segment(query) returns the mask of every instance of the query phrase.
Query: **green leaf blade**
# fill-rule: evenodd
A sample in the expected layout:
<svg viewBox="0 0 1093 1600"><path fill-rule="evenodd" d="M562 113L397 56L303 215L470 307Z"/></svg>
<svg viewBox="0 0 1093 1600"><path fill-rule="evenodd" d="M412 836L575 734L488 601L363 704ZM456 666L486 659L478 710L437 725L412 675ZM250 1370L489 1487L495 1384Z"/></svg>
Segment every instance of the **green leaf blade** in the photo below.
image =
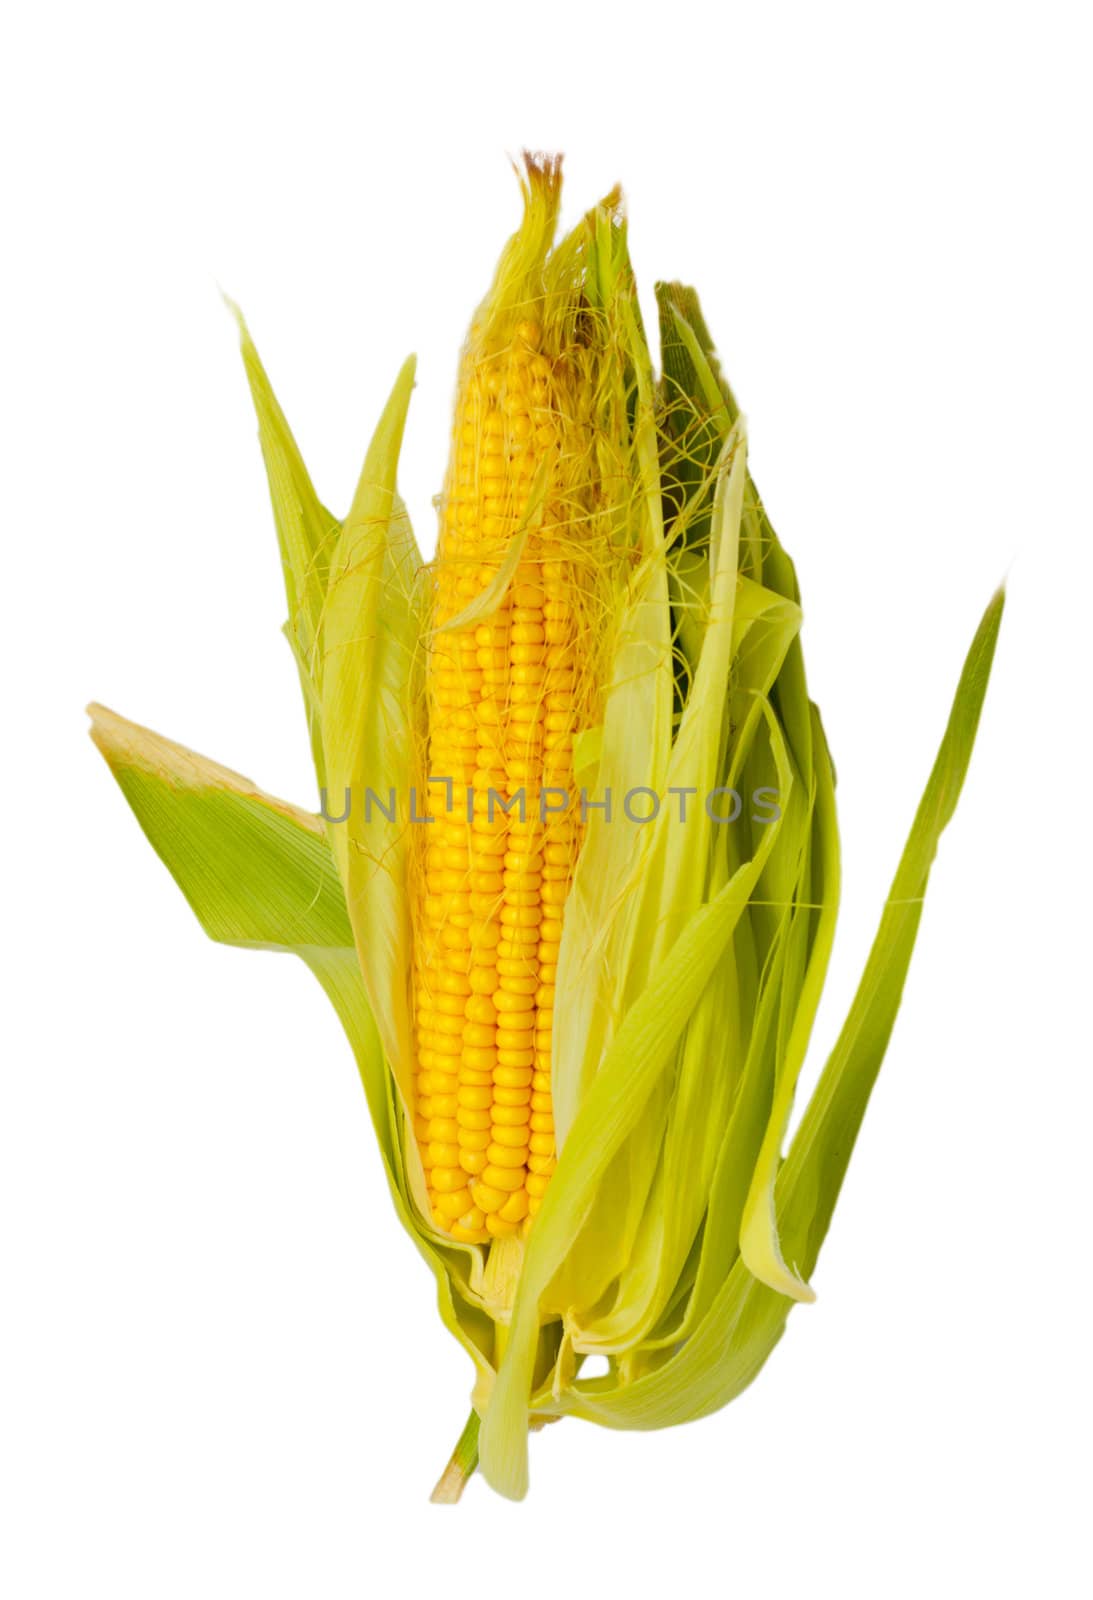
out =
<svg viewBox="0 0 1093 1600"><path fill-rule="evenodd" d="M826 1234L853 1146L894 1025L923 909L923 899L940 838L953 815L967 772L982 711L1004 607L1004 591L1000 589L987 607L965 661L943 740L908 837L855 999L777 1180L782 1235L808 1274Z"/></svg>

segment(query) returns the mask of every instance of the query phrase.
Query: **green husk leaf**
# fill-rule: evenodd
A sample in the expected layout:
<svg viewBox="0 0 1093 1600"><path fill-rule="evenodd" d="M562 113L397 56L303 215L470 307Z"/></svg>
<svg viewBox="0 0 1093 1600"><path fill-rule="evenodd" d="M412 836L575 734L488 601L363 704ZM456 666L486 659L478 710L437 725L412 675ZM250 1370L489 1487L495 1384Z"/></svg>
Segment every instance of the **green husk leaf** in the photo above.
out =
<svg viewBox="0 0 1093 1600"><path fill-rule="evenodd" d="M753 860L741 866L715 898L695 913L644 992L626 1015L583 1102L530 1235L512 1320L510 1337L480 1437L481 1464L488 1481L503 1494L521 1499L527 1488L527 1410L541 1308L552 1279L571 1257L573 1242L588 1219L604 1171L636 1124L750 897L780 825L770 825ZM781 733L771 718L768 729L778 759L782 793L789 794L793 778L781 754Z"/></svg>
<svg viewBox="0 0 1093 1600"><path fill-rule="evenodd" d="M946 731L899 864L861 982L837 1042L799 1126L777 1183L782 1235L809 1272L826 1233L856 1136L896 1017L922 913L925 892L941 835L953 816L968 769L987 688L1005 602L1004 590L999 589L988 605L964 663Z"/></svg>
<svg viewBox="0 0 1093 1600"><path fill-rule="evenodd" d="M659 1278L653 1260L660 1257L668 1216L676 1201L686 1209L686 1200L667 1188L665 1159L674 1129L681 1131L672 1114L679 1085L703 1048L701 1015L691 1019L676 1072L652 1094L639 1123L603 1182L613 1193L611 1230L588 1229L571 1253L566 1275L582 1284L582 1299L570 1308L581 1324L581 1349L585 1348L584 1310L626 1268L612 1311L591 1341L622 1341L622 1328L658 1314L655 1299ZM709 887L710 837L715 825L696 800L685 823L667 806L645 830L653 836L624 916L628 934L625 960L619 952L611 956L608 976L613 1014L620 1016L645 988L675 938L701 904ZM714 786L732 647L740 508L746 468L744 438L734 436L725 442L715 507L714 576L710 614L694 684L669 761L668 790L688 789L703 796ZM731 970L722 976L729 993L735 987ZM722 1025L730 1034L733 1026L720 1006ZM689 1219L697 1226L700 1208ZM712 1004L705 994L699 1008Z"/></svg>
<svg viewBox="0 0 1093 1600"><path fill-rule="evenodd" d="M408 981L410 931L405 893L406 799L409 789L412 736L410 686L421 621L414 604L415 546L396 494L397 465L415 370L413 357L402 367L368 450L351 510L344 522L332 561L320 636L323 664L321 690L323 747L328 781L340 816L342 796L349 795L349 817L332 827L332 838L368 996L383 1044L405 1104L412 1103ZM385 803L393 790L398 809L392 822L365 804L368 787ZM419 1156L411 1139L408 1153L418 1172L424 1202Z"/></svg>
<svg viewBox="0 0 1093 1600"><path fill-rule="evenodd" d="M807 967L794 998L788 1037L777 1067L774 1095L767 1131L757 1159L741 1225L740 1250L746 1264L757 1278L794 1299L809 1300L816 1298L806 1283L786 1264L779 1243L774 1201L774 1186L781 1160L781 1147L789 1121L796 1087L822 990L833 943L839 892L839 845L835 809L833 774L817 719L816 727L821 737L812 744L818 757L814 770L815 792L813 849L816 857L810 879L802 885L804 904L794 910L794 921L810 939Z"/></svg>
<svg viewBox="0 0 1093 1600"><path fill-rule="evenodd" d="M775 1205L782 1248L806 1278L812 1274L898 1009L922 911L923 897L940 836L953 814L969 764L995 648L1004 601L1001 590L989 604L965 662L942 743L908 838L854 1002L775 1183ZM612 1379L576 1380L566 1393L536 1397L536 1409L546 1414L577 1416L616 1428L655 1428L707 1416L736 1397L756 1375L781 1336L793 1300L758 1280L738 1257L708 1308L681 1343L663 1352L661 1365L621 1387Z"/></svg>
<svg viewBox="0 0 1093 1600"><path fill-rule="evenodd" d="M338 537L339 521L321 504L238 305L225 297L238 326L244 366L257 421L280 551L289 613L285 630L300 672L314 761L320 786L326 781L318 704L321 663L317 645L328 580L330 559Z"/></svg>
<svg viewBox="0 0 1093 1600"><path fill-rule="evenodd" d="M322 819L263 792L242 776L99 705L90 706L91 733L150 843L174 878L208 936L224 944L296 954L311 969L334 1006L354 1052L396 1211L437 1279L440 1316L484 1375L490 1375L493 1328L449 1259L462 1253L437 1251L420 1230L400 1176L402 1168L391 1079L365 993L342 889Z"/></svg>
<svg viewBox="0 0 1093 1600"><path fill-rule="evenodd" d="M352 947L353 941L342 891L321 818L269 795L235 772L124 718L102 705L90 705L91 737L106 760L147 837L175 879L209 937L221 943L275 950Z"/></svg>
<svg viewBox="0 0 1093 1600"><path fill-rule="evenodd" d="M667 574L660 496L652 373L637 314L623 230L602 209L590 221L589 272L608 314L618 319L620 340L627 357L632 395L614 397L619 413L633 403L631 470L639 563L619 597L619 613L604 712L585 835L566 906L557 982L567 1001L555 1018L552 1082L557 1140L561 1147L618 1018L611 989L611 971L627 967L634 928L622 915L633 886L640 881L651 842L645 828L635 843L630 829L614 825L600 808L606 795L619 797L640 786L663 794L670 760L673 682Z"/></svg>
<svg viewBox="0 0 1093 1600"><path fill-rule="evenodd" d="M372 1020L363 996L344 897L321 819L267 794L236 773L98 705L92 705L92 735L151 844L170 871L208 936L221 943L297 954L311 968L332 1000L355 1048L372 1119L386 1162L394 1161L393 1131L388 1117L386 1080Z"/></svg>

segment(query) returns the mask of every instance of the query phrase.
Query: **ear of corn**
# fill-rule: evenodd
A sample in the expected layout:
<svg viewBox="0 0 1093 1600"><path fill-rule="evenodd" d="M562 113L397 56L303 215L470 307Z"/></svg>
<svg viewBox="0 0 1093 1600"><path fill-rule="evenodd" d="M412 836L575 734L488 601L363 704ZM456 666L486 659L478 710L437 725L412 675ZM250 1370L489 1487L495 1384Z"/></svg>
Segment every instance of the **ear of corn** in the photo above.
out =
<svg viewBox="0 0 1093 1600"><path fill-rule="evenodd" d="M507 246L462 355L436 562L423 566L395 482L414 364L401 371L368 451L350 514L340 523L319 502L243 323L240 332L272 497L301 686L327 822L263 795L241 778L97 708L93 733L143 827L213 938L298 953L322 981L353 1043L397 1212L436 1276L442 1317L475 1362L474 1412L439 1491L454 1496L478 1459L492 1486L516 1498L526 1490L528 1429L567 1415L622 1429L667 1426L716 1410L755 1377L808 1284L900 999L932 858L967 771L1001 614L999 594L981 624L858 994L798 1131L782 1157L791 1108L831 950L840 875L833 767L803 671L798 584L748 472L746 432L692 289L658 286L662 371L657 378L641 322L617 192L556 245L559 163L528 160L522 224ZM744 802L731 827L708 798L733 794ZM606 1377L580 1377L589 1354L607 1356Z"/></svg>
<svg viewBox="0 0 1093 1600"><path fill-rule="evenodd" d="M541 793L568 794L584 687L577 672L580 595L570 549L586 509L589 486L582 472L586 380L564 349L568 329L554 318L544 270L557 204L557 173L549 167L529 174L526 223L506 254L464 352L440 529L431 640L427 666L428 728L421 777L430 790L429 825L411 894L414 917L415 1122L436 1226L469 1244L516 1236L529 1226L555 1164L549 1051L561 916L577 849L574 817L542 818Z"/></svg>

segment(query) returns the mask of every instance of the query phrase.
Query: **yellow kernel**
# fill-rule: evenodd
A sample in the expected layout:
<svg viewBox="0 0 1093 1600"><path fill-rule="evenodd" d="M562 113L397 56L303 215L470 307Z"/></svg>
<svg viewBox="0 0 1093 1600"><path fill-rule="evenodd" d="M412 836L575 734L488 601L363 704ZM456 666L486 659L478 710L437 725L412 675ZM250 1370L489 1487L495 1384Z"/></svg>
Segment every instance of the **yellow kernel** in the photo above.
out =
<svg viewBox="0 0 1093 1600"><path fill-rule="evenodd" d="M418 1088L423 1095L444 1094L454 1092L458 1086L458 1077L454 1074L436 1071L424 1071L419 1075Z"/></svg>
<svg viewBox="0 0 1093 1600"><path fill-rule="evenodd" d="M502 907L499 920L505 929L535 929L538 935L540 930L541 912L537 904L529 906L512 906L506 903ZM470 1015L470 1007L476 997L472 997L467 1002L467 1014Z"/></svg>
<svg viewBox="0 0 1093 1600"><path fill-rule="evenodd" d="M439 1195L464 1189L466 1182L466 1175L460 1167L456 1166L449 1168L438 1168L433 1171L431 1178L432 1185Z"/></svg>
<svg viewBox="0 0 1093 1600"><path fill-rule="evenodd" d="M498 1211L487 1215L486 1220L486 1227L490 1235L497 1237L505 1237L518 1233L520 1223L502 1219Z"/></svg>
<svg viewBox="0 0 1093 1600"><path fill-rule="evenodd" d="M484 1230L466 1230L458 1223L454 1223L451 1227L450 1231L452 1238L464 1243L485 1243L490 1235Z"/></svg>
<svg viewBox="0 0 1093 1600"><path fill-rule="evenodd" d="M491 1152L494 1145L512 1150L517 1150L527 1153L529 1134L526 1119L523 1123L514 1125L500 1124L495 1117L492 1133L491 1145L486 1148ZM504 1165L509 1163L503 1162L498 1163ZM491 1153L490 1160L494 1159Z"/></svg>
<svg viewBox="0 0 1093 1600"><path fill-rule="evenodd" d="M473 1130L488 1127L490 1122L490 1112L485 1109L468 1108L460 1107L457 1113L456 1127Z"/></svg>
<svg viewBox="0 0 1093 1600"><path fill-rule="evenodd" d="M515 888L505 887L503 903L506 907L539 908L541 897L538 887L529 884L524 879L524 886ZM520 763L513 766L514 777L519 778L521 774ZM488 903L490 910L500 902L499 897L495 897Z"/></svg>
<svg viewBox="0 0 1093 1600"><path fill-rule="evenodd" d="M523 1164L515 1168L507 1168L491 1163L485 1167L482 1177L484 1184L493 1191L500 1190L506 1195L524 1186L524 1176ZM479 1204L482 1204L480 1189L475 1193Z"/></svg>
<svg viewBox="0 0 1093 1600"><path fill-rule="evenodd" d="M498 1013L530 1013L534 1008L533 998L530 994L512 991L502 985L493 995L493 1003Z"/></svg>
<svg viewBox="0 0 1093 1600"><path fill-rule="evenodd" d="M536 958L529 954L510 958L498 959L496 970L499 977L514 977L524 981L534 981L537 968Z"/></svg>
<svg viewBox="0 0 1093 1600"><path fill-rule="evenodd" d="M461 1087L458 1092L458 1102L460 1106L471 1109L481 1109L489 1107L492 1102L492 1089L488 1087Z"/></svg>
<svg viewBox="0 0 1093 1600"><path fill-rule="evenodd" d="M462 1151L484 1150L490 1141L490 1132L489 1127L472 1129L460 1127L459 1134L459 1146Z"/></svg>
<svg viewBox="0 0 1093 1600"><path fill-rule="evenodd" d="M528 1195L525 1187L511 1195L498 1214L504 1221L515 1222L522 1221L528 1211Z"/></svg>
<svg viewBox="0 0 1093 1600"><path fill-rule="evenodd" d="M532 1200L542 1196L548 1186L549 1180L549 1175L535 1171L529 1171L526 1180L527 1191Z"/></svg>
<svg viewBox="0 0 1093 1600"><path fill-rule="evenodd" d="M503 889L504 883L503 877L498 873L481 870L471 871L469 878L469 889L478 893L498 893ZM468 987L451 991L465 995L470 992Z"/></svg>
<svg viewBox="0 0 1093 1600"><path fill-rule="evenodd" d="M511 1190L498 1188L483 1181L478 1181L472 1187L472 1195L476 1206L488 1215L501 1209L508 1199Z"/></svg>
<svg viewBox="0 0 1093 1600"><path fill-rule="evenodd" d="M519 885L525 883L537 886L539 882L544 863L542 853L530 845L523 850L511 849L505 853L502 887Z"/></svg>
<svg viewBox="0 0 1093 1600"><path fill-rule="evenodd" d="M511 1021L515 1026L507 1028L498 1027L495 1036L495 1043L497 1051L510 1050L525 1050L532 1047L534 1040L532 1025L532 1013L526 1012L504 1020Z"/></svg>
<svg viewBox="0 0 1093 1600"><path fill-rule="evenodd" d="M471 1203L471 1197L469 1189L465 1186L460 1189L445 1193L438 1194L435 1204L435 1210L450 1221L456 1220L467 1210Z"/></svg>
<svg viewBox="0 0 1093 1600"><path fill-rule="evenodd" d="M546 676L545 668L540 664L514 662L511 668L511 681L517 685L539 685L545 682Z"/></svg>
<svg viewBox="0 0 1093 1600"><path fill-rule="evenodd" d="M496 1063L496 1050L492 1047L468 1044L463 1053L463 1065L470 1070L488 1072L492 1071ZM494 1030L490 1030L492 1039Z"/></svg>
<svg viewBox="0 0 1093 1600"><path fill-rule="evenodd" d="M502 990L515 994L531 996L535 994L538 980L534 974L516 976L506 973L499 975L498 987Z"/></svg>
<svg viewBox="0 0 1093 1600"><path fill-rule="evenodd" d="M436 986L441 993L466 996L470 991L468 981L463 974L442 971L437 975Z"/></svg>
<svg viewBox="0 0 1093 1600"><path fill-rule="evenodd" d="M474 630L474 639L477 646L494 646L507 644L507 629L503 623L480 623Z"/></svg>
<svg viewBox="0 0 1093 1600"><path fill-rule="evenodd" d="M459 1037L463 1032L463 1018L443 1015L435 1015L435 1032Z"/></svg>
<svg viewBox="0 0 1093 1600"><path fill-rule="evenodd" d="M495 950L500 938L500 928L494 924L487 924L476 929L474 936L474 958L488 962L491 951ZM500 852L504 845L504 838L486 841L476 840L476 851L487 850Z"/></svg>
<svg viewBox="0 0 1093 1600"><path fill-rule="evenodd" d="M459 1156L459 1164L463 1171L471 1176L475 1176L483 1170L487 1164L488 1160L486 1149L462 1149Z"/></svg>
<svg viewBox="0 0 1093 1600"><path fill-rule="evenodd" d="M530 1049L510 1049L498 1049L498 1066L514 1069L532 1068L535 1063L534 1051Z"/></svg>
<svg viewBox="0 0 1093 1600"><path fill-rule="evenodd" d="M501 1107L527 1107L530 1102L530 1091L527 1085L508 1086L503 1084L494 1086L494 1109Z"/></svg>
<svg viewBox="0 0 1093 1600"><path fill-rule="evenodd" d="M492 1107L492 1125L495 1130L506 1128L518 1128L522 1130L522 1136L526 1136L529 1114L528 1102L514 1106L499 1102ZM501 1143L512 1143L512 1140L500 1139Z"/></svg>
<svg viewBox="0 0 1093 1600"><path fill-rule="evenodd" d="M516 643L511 646L509 653L509 658L514 666L539 666L549 659L547 648L544 644L534 644L530 643L522 644ZM517 614L516 621L525 620ZM534 618L536 614L532 613L530 617Z"/></svg>
<svg viewBox="0 0 1093 1600"><path fill-rule="evenodd" d="M524 1088L531 1084L533 1075L530 1066L509 1066L499 1063L494 1070L494 1083L499 1088L511 1089Z"/></svg>
<svg viewBox="0 0 1093 1600"><path fill-rule="evenodd" d="M529 684L513 683L509 690L509 697L513 708L520 706L528 708L539 708L544 702L544 690L541 684Z"/></svg>
<svg viewBox="0 0 1093 1600"><path fill-rule="evenodd" d="M527 1152L526 1143L516 1147L508 1147L495 1141L488 1148L487 1155L489 1163L498 1168L509 1171L524 1167Z"/></svg>

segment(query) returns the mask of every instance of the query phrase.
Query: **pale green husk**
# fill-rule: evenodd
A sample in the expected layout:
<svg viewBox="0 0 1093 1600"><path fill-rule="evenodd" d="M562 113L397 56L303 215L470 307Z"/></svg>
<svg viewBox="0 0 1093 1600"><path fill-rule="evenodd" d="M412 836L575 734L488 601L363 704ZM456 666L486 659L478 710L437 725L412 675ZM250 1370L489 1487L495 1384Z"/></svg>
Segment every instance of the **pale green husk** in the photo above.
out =
<svg viewBox="0 0 1093 1600"><path fill-rule="evenodd" d="M336 1006L355 1053L397 1213L436 1275L442 1318L476 1363L475 1412L441 1487L453 1499L479 1451L484 1476L506 1496L526 1492L528 1427L569 1415L617 1428L663 1427L713 1412L749 1384L778 1340L793 1303L813 1299L810 1279L901 997L933 855L961 791L983 702L1004 599L992 599L970 649L946 730L847 1020L787 1153L782 1148L832 945L840 876L833 765L803 671L797 580L748 475L745 431L691 289L660 285L661 376L656 378L640 321L617 197L611 196L557 249L581 264L587 309L609 333L616 391L603 393L617 459L627 464L622 560L616 561L603 724L580 738L575 765L591 793L736 789L746 800L738 822L722 826L695 800L682 826L673 799L648 826L619 825L592 811L565 917L552 1074L560 1161L523 1252L454 1244L428 1222L421 1162L407 1123L412 1081L409 996L408 811L427 614L420 556L395 482L414 369L404 365L376 429L349 515L340 523L319 502L241 317L242 346L270 486L289 603L288 636L298 663L316 772L339 816L344 790L397 794L395 820L353 801L346 823L333 824L263 794L238 776L96 706L92 732L144 830L213 939L299 954ZM558 198L540 171L527 188L525 221L504 261L545 248ZM761 789L777 793L777 817L756 815L749 798ZM607 1376L580 1378L587 1354L607 1357ZM517 562L512 558L479 608L496 604Z"/></svg>

